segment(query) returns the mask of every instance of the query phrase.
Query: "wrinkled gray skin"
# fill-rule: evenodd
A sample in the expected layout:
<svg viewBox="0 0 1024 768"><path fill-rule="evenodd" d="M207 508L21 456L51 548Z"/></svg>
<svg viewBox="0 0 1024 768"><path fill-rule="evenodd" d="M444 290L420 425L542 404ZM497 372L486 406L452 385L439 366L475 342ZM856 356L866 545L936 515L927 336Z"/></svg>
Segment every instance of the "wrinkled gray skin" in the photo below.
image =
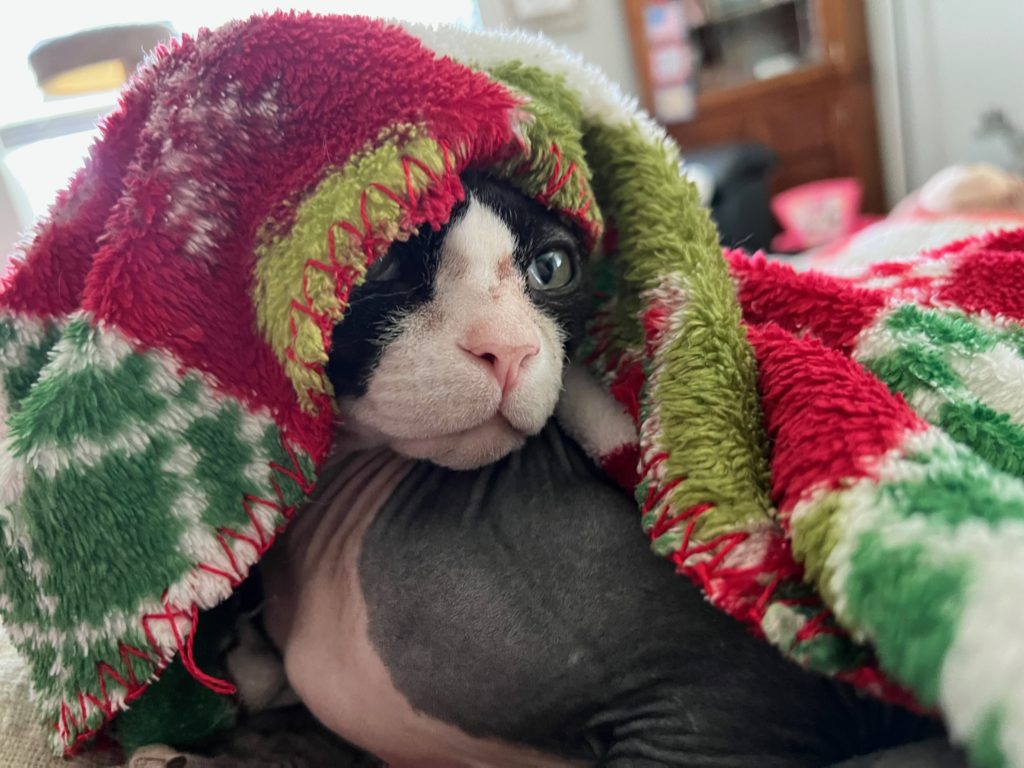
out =
<svg viewBox="0 0 1024 768"><path fill-rule="evenodd" d="M940 737L939 726L800 669L703 601L697 589L650 552L637 530L634 503L598 473L574 444L552 425L509 458L476 472L458 472L369 451L327 467L319 496L274 550L265 567L267 628L282 651L290 682L312 711L329 728L399 765L537 765L805 767L839 764L852 768L950 768L967 765ZM274 731L274 712L264 712L220 746L221 756L204 761L190 755L184 766L354 765L357 758L339 741L291 708L281 730ZM386 501L361 505L359 490L377 490L374 478L392 484Z"/></svg>
<svg viewBox="0 0 1024 768"><path fill-rule="evenodd" d="M665 561L653 556L637 530L635 503L605 478L575 444L552 424L520 451L491 466L471 472L452 471L427 463L361 456L358 482L337 473L324 489L332 497L289 531L266 571L268 629L283 652L289 679L299 696L327 726L396 765L540 765L817 767L941 733L937 724L856 694L851 688L801 670L713 607ZM362 506L352 488L390 471L394 489L375 511Z"/></svg>
<svg viewBox="0 0 1024 768"><path fill-rule="evenodd" d="M651 552L639 529L636 507L552 421L536 435L515 432L537 422L533 408L561 375L557 357L543 357L558 325L564 339L576 313L576 282L555 291L539 291L525 279L532 259L558 245L577 271L582 267L565 227L535 204L483 179L469 183L474 201L454 226L450 248L443 233L405 244L377 268L334 337L334 380L362 434L345 436L318 483L317 494L262 563L265 598L263 623L271 645L232 667L246 701L264 706L285 680L323 727L295 721L295 709L275 732L272 709L228 736L209 760L187 755L183 766L276 765L349 765L354 758L333 732L395 766L564 766L568 765L805 768L845 763L850 768L965 765L945 743L939 724L859 695L848 687L804 671L705 602L698 589ZM430 423L462 425L466 407L500 409L481 430L467 430L465 444L429 437ZM397 419L378 404L413 401L431 397L431 420ZM435 374L418 350L437 349L449 377L466 376L466 385L442 378L435 387L420 384ZM498 444L523 446L493 464L463 472L460 468ZM373 438L401 431L404 443ZM277 654L284 669L267 669Z"/></svg>

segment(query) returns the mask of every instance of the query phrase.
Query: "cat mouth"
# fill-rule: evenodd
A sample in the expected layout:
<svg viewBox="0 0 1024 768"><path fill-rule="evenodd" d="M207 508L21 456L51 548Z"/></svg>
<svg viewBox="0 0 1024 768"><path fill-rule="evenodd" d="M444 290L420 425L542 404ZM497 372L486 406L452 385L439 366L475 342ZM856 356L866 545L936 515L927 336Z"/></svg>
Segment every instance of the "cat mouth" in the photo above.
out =
<svg viewBox="0 0 1024 768"><path fill-rule="evenodd" d="M454 469L468 469L497 461L522 446L527 434L513 426L499 411L481 423L467 429L420 438L412 438L395 441L392 446L401 453L412 458L427 459Z"/></svg>
<svg viewBox="0 0 1024 768"><path fill-rule="evenodd" d="M449 432L444 432L422 438L411 438L402 442L415 442L422 440L455 439L477 435L509 433L525 438L525 432L512 424L500 411L496 411L491 417L470 427L456 430Z"/></svg>

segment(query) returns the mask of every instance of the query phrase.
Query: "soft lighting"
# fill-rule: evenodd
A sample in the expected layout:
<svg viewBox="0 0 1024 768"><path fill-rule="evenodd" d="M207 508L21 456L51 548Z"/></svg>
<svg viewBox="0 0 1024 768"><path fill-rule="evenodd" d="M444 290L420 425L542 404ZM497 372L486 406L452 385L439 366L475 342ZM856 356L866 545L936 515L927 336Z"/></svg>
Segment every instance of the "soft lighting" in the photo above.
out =
<svg viewBox="0 0 1024 768"><path fill-rule="evenodd" d="M372 16L428 23L451 23L469 26L479 25L476 0L306 0L293 6L255 0L172 0L148 3L129 0L82 2L69 2L27 4L5 14L0 29L0 79L4 86L0 101L0 127L16 123L35 123L55 113L80 109L82 104L73 100L46 102L28 63L29 50L39 41L87 29L118 24L169 21L179 33L193 33L201 27L216 27L230 20L280 8L319 13L341 13ZM5 162L20 189L12 192L23 196L36 216L42 215L58 191L78 167L93 137L92 131L37 142L14 148L0 146L0 162ZM0 256L8 250L9 244L0 242ZM114 106L116 94L109 94L109 105Z"/></svg>

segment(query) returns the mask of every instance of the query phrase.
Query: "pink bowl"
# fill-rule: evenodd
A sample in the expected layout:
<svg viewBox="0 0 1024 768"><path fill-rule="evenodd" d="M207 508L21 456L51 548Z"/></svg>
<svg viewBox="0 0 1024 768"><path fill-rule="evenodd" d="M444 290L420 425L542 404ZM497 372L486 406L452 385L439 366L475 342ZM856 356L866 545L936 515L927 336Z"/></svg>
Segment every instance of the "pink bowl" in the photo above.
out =
<svg viewBox="0 0 1024 768"><path fill-rule="evenodd" d="M811 248L831 242L848 234L857 222L863 191L862 185L856 178L839 178L813 182L792 188L774 196L771 202L773 212L785 230L781 239L789 246L796 250Z"/></svg>

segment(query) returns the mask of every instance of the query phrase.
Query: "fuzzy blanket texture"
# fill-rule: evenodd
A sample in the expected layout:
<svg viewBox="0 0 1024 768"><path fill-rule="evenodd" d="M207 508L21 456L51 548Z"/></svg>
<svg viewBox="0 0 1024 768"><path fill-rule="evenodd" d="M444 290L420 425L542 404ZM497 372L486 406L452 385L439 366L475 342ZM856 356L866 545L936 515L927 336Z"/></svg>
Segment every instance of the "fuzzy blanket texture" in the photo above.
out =
<svg viewBox="0 0 1024 768"><path fill-rule="evenodd" d="M638 533L703 589L709 600L801 663L886 697L938 709L977 766L1024 766L1024 643L1019 602L1024 580L1024 230L966 241L849 279L796 273L783 265L720 250L714 227L679 171L677 148L602 75L541 38L449 28L402 28L360 18L273 15L229 25L157 51L134 76L88 159L19 255L0 292L0 616L28 665L37 708L56 752L81 750L122 710L146 706L150 684L175 661L212 696L232 693L232 683L207 673L192 639L205 611L229 597L312 490L333 438L332 392L324 372L333 325L344 320L346 298L372 261L418 227L440 227L463 194L459 173L485 167L573 221L592 247L600 284L582 357L601 386L568 386L559 414L567 429L638 500Z"/></svg>

